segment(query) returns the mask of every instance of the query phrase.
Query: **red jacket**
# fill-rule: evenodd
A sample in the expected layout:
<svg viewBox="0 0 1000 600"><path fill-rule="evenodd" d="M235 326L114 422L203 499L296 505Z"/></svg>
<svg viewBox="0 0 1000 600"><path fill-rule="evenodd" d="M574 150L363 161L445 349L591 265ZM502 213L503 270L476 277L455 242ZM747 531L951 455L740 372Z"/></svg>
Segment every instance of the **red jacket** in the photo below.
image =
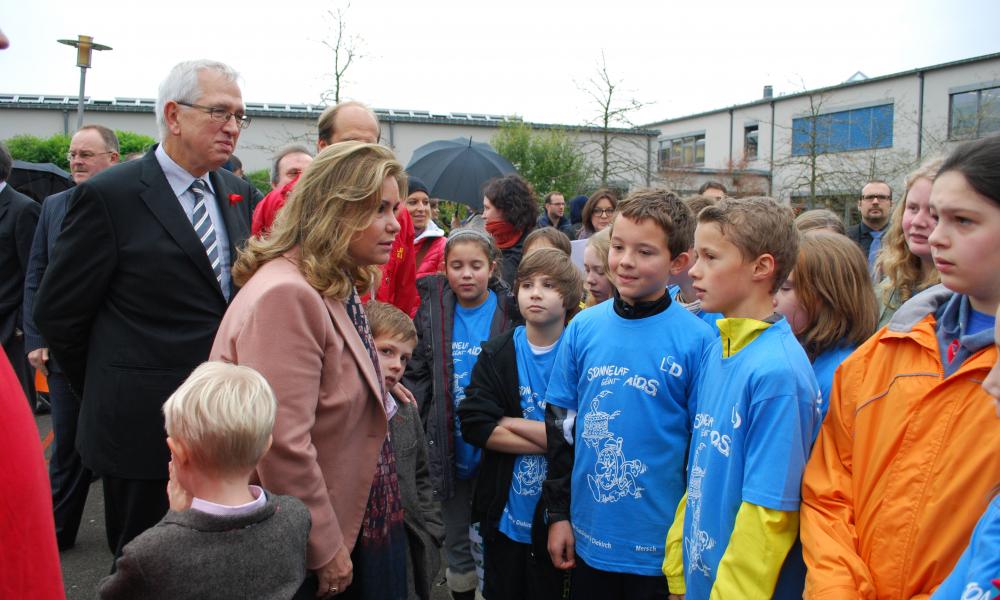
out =
<svg viewBox="0 0 1000 600"><path fill-rule="evenodd" d="M443 271L444 267L444 252L447 240L445 237L426 237L414 243L414 247L415 253L425 252L419 265L417 265L416 276L418 279L428 275L436 274Z"/></svg>
<svg viewBox="0 0 1000 600"><path fill-rule="evenodd" d="M49 481L45 466L38 431L19 383L4 355L0 353L0 414L5 415L0 421L0 598L65 599L54 526Z"/></svg>
<svg viewBox="0 0 1000 600"><path fill-rule="evenodd" d="M398 212L398 219L402 228L392 244L389 262L381 267L382 276L376 295L377 300L392 304L413 318L419 305L419 298L416 288L416 268L413 248L414 230L408 210L401 207ZM252 234L256 236L265 235L270 231L277 212L283 207L298 178L280 188L272 191L259 203L254 211L251 228ZM367 295L361 299L366 302L371 296Z"/></svg>

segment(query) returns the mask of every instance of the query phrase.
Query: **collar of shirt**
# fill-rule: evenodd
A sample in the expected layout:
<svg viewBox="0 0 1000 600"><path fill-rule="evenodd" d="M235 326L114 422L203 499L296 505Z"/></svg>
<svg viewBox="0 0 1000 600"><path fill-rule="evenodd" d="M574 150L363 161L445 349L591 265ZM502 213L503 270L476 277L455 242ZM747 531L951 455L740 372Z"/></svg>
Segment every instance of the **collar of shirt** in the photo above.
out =
<svg viewBox="0 0 1000 600"><path fill-rule="evenodd" d="M1 194L6 187L8 182L4 181L0 181L0 192Z"/></svg>
<svg viewBox="0 0 1000 600"><path fill-rule="evenodd" d="M182 194L186 193L196 178L187 171L170 157L165 150L163 145L159 144L155 151L155 156L172 190L179 199ZM214 196L215 193L210 178L207 173L201 179L206 183L209 190Z"/></svg>
<svg viewBox="0 0 1000 600"><path fill-rule="evenodd" d="M266 505L266 495L260 486L250 485L249 490L255 499L251 502L236 506L231 506L218 504L205 500L196 497L192 499L191 509L218 516L237 516L250 513L261 508Z"/></svg>

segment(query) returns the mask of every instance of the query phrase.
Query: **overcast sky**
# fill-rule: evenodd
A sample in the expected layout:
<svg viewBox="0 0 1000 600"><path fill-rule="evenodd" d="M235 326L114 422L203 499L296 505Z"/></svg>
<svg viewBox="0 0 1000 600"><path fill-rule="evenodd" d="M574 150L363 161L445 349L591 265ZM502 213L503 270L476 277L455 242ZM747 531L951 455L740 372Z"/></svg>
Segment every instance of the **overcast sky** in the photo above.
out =
<svg viewBox="0 0 1000 600"><path fill-rule="evenodd" d="M602 52L623 96L650 103L635 116L635 122L646 123L758 99L765 84L773 84L776 94L839 83L857 71L876 76L1000 51L1000 0L841 0L834 2L716 0L604 1L549 2L544 0L376 2L355 1L346 11L346 25L364 55L350 67L341 94L383 108L518 115L530 121L576 124L591 120L598 112L581 88L593 77ZM332 88L332 54L320 41L331 38L332 24L320 2L214 2L179 0L144 3L48 0L5 0L0 11L0 27L11 40L11 47L0 54L0 93L77 95L79 79L74 50L55 41L87 33L115 50L96 54L87 78L88 97L156 97L158 83L176 61L204 57L226 61L242 73L245 102L318 103L323 90Z"/></svg>

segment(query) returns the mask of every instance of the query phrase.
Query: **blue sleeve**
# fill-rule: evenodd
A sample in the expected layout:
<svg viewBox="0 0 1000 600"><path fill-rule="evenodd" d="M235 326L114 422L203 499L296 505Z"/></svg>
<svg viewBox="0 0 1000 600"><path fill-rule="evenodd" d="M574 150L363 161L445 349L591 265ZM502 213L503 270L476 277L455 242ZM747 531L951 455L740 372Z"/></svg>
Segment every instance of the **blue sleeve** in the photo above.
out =
<svg viewBox="0 0 1000 600"><path fill-rule="evenodd" d="M962 596L969 569L969 565L971 557L971 543L964 551L952 571L931 596L931 600L948 600L964 597Z"/></svg>
<svg viewBox="0 0 1000 600"><path fill-rule="evenodd" d="M23 330L25 334L25 353L47 346L38 329L34 320L34 299L48 263L48 220L52 210L47 210L44 205L36 227L27 264L23 303Z"/></svg>
<svg viewBox="0 0 1000 600"><path fill-rule="evenodd" d="M932 596L933 599L969 598L993 598L996 590L993 580L1000 576L1000 496L996 496L993 500L973 531L969 544L961 556L953 570Z"/></svg>
<svg viewBox="0 0 1000 600"><path fill-rule="evenodd" d="M741 415L749 422L745 442L743 500L763 507L781 511L798 511L801 498L800 492L802 476L812 443L814 424L813 408L814 398L802 398L786 394L762 398L750 403L749 415ZM777 385L788 385L787 377Z"/></svg>
<svg viewBox="0 0 1000 600"><path fill-rule="evenodd" d="M577 410L578 406L579 367L576 354L578 323L571 322L564 333L546 389L546 403L568 409Z"/></svg>

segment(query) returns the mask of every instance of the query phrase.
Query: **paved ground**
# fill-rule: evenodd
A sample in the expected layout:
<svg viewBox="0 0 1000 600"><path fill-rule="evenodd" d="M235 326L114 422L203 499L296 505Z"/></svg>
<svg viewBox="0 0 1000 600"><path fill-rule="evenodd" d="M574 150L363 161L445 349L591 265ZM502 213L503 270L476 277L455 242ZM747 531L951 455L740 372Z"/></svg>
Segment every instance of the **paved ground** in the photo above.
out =
<svg viewBox="0 0 1000 600"><path fill-rule="evenodd" d="M92 483L76 544L72 549L60 553L67 600L90 600L96 597L96 589L100 580L109 573L113 557L107 546L104 530L104 507L102 490L100 482ZM36 416L36 422L44 445L51 430L51 420L49 415ZM433 600L446 600L450 598L442 581L434 587ZM47 448L46 459L50 455Z"/></svg>

